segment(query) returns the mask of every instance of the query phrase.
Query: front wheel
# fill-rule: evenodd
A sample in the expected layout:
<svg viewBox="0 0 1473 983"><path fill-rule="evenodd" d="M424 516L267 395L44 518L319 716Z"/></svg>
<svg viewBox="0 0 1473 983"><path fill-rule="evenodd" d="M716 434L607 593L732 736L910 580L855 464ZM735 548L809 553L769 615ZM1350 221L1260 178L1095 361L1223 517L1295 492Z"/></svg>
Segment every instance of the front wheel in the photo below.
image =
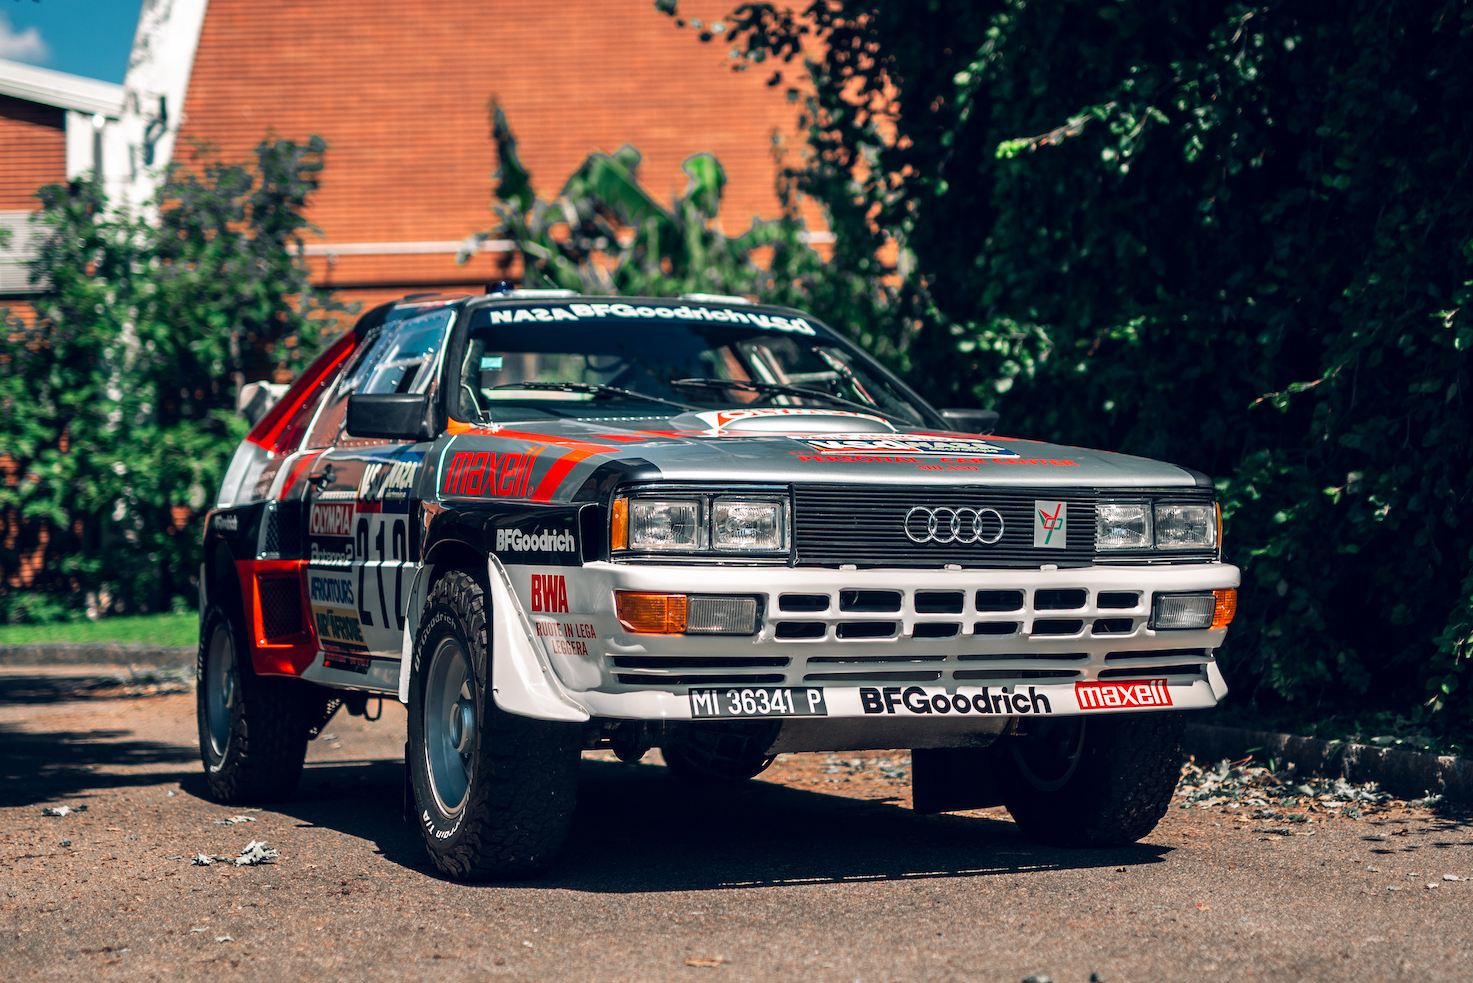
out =
<svg viewBox="0 0 1473 983"><path fill-rule="evenodd" d="M257 677L250 664L250 651L239 605L231 602L232 585L223 583L210 592L212 598L203 621L197 663L197 716L201 754L211 796L222 803L266 802L286 798L295 791L303 769L314 703L310 685L294 680ZM321 698L314 702L320 716Z"/></svg>
<svg viewBox="0 0 1473 983"><path fill-rule="evenodd" d="M436 869L457 880L523 877L541 872L554 860L569 832L574 807L580 753L579 730L574 726L508 714L495 705L491 690L491 664L485 590L469 572L453 570L434 584L416 641L409 693L408 760L416 820Z"/></svg>
<svg viewBox="0 0 1473 983"><path fill-rule="evenodd" d="M993 764L1006 806L1023 833L1033 840L1064 847L1109 847L1129 844L1149 834L1165 813L1180 776L1184 720L1178 712L1063 717L1028 721L1029 733L996 743Z"/></svg>

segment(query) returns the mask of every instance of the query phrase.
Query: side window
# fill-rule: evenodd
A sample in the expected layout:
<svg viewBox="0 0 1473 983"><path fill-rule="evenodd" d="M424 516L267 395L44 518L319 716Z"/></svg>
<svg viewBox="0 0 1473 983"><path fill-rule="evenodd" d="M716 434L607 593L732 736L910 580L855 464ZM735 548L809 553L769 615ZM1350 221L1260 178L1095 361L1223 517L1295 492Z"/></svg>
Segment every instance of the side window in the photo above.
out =
<svg viewBox="0 0 1473 983"><path fill-rule="evenodd" d="M413 310L392 312L383 327L367 342L365 351L354 363L334 391L318 420L308 441L308 447L325 447L337 440L346 415L347 397L354 394L406 393L419 394L426 391L432 381L437 360L445 345L455 310L439 308L419 314Z"/></svg>
<svg viewBox="0 0 1473 983"><path fill-rule="evenodd" d="M324 374L314 386L309 396L294 410L284 425L278 440L278 453L287 454L296 450L301 443L314 414L342 373L342 365Z"/></svg>

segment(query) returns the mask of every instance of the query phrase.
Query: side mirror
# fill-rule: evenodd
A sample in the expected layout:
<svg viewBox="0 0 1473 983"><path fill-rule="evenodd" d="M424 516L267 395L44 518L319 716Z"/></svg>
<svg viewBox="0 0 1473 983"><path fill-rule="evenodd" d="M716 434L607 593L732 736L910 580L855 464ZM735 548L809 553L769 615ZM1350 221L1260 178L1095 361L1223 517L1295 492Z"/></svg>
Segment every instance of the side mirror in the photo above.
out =
<svg viewBox="0 0 1473 983"><path fill-rule="evenodd" d="M947 408L940 411L941 416L949 423L954 424L956 430L984 435L993 433L1000 421L999 412L992 410L965 408Z"/></svg>
<svg viewBox="0 0 1473 983"><path fill-rule="evenodd" d="M363 394L349 396L347 408L345 428L347 435L354 437L420 441L434 438L427 421L430 395L400 394Z"/></svg>

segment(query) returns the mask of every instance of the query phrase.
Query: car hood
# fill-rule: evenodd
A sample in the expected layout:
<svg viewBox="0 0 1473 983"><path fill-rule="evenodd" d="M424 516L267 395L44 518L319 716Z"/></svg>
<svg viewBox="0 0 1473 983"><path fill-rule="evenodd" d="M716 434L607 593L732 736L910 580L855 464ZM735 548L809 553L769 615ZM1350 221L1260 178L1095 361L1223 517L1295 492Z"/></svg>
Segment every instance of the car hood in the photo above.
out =
<svg viewBox="0 0 1473 983"><path fill-rule="evenodd" d="M663 480L700 482L893 484L898 482L1029 487L1192 487L1200 483L1197 473L1150 459L1005 436L987 436L913 428L859 412L765 407L678 414L674 417L609 420L544 420L465 430L452 441L455 452L485 449L495 454L509 440L538 448L537 457L563 474L548 498L567 499L591 472L619 461Z"/></svg>

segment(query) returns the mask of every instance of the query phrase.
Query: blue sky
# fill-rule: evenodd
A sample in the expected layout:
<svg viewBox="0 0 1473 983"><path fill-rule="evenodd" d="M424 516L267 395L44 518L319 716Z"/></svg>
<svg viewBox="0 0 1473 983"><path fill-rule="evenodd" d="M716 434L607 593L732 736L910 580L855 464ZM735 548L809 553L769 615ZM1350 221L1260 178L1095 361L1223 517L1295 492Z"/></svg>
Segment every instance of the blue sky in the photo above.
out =
<svg viewBox="0 0 1473 983"><path fill-rule="evenodd" d="M142 0L0 0L0 57L115 83L123 80Z"/></svg>

